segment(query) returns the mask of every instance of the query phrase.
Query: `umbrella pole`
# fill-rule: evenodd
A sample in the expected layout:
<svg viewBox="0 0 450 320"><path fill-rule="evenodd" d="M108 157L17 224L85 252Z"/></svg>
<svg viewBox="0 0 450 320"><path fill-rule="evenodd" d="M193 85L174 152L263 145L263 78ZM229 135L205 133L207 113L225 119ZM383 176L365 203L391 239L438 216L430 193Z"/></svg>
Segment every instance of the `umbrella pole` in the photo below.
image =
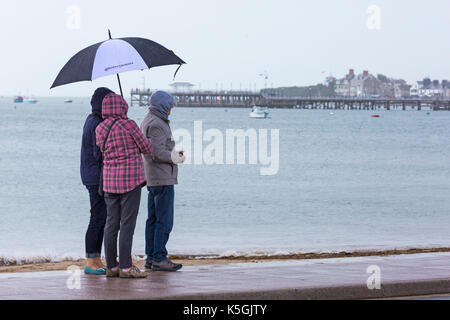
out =
<svg viewBox="0 0 450 320"><path fill-rule="evenodd" d="M123 99L123 93L122 89L121 82L119 74L117 74L117 78L120 90L120 92ZM108 31L109 39L111 40L112 38L110 29L108 29Z"/></svg>
<svg viewBox="0 0 450 320"><path fill-rule="evenodd" d="M122 97L123 99L123 93L122 89L121 82L119 74L117 74L117 77L119 85L120 91Z"/></svg>

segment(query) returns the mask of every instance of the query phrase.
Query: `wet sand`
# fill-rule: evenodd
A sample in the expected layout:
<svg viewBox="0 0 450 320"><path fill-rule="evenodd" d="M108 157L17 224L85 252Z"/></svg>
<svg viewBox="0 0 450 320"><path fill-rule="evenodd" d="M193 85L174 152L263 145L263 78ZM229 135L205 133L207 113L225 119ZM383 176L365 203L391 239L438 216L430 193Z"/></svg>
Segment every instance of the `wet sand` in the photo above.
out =
<svg viewBox="0 0 450 320"><path fill-rule="evenodd" d="M296 260L319 259L360 257L381 256L400 255L404 255L422 253L450 252L450 248L429 248L427 249L404 249L394 250L372 251L335 252L329 253L308 253L266 256L235 256L206 258L197 256L170 256L171 259L186 266L193 266L238 263L259 263L271 261ZM84 268L85 262L84 258L76 261L71 261L53 262L32 264L0 266L0 273L12 273L35 272L50 271L65 270L70 266L77 266ZM143 268L145 263L142 259L134 262L136 266Z"/></svg>

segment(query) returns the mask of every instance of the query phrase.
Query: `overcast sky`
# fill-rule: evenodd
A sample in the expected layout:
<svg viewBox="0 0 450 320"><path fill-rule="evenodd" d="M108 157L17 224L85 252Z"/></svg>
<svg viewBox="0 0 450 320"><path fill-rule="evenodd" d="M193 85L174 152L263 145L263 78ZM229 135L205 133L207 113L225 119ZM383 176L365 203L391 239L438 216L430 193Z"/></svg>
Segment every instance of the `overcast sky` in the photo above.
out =
<svg viewBox="0 0 450 320"><path fill-rule="evenodd" d="M148 38L158 42L172 50L188 63L178 72L177 81L189 81L204 89L231 89L246 89L256 84L258 88L264 87L264 80L258 75L266 70L269 76L268 84L279 86L308 85L322 82L329 73L341 78L351 67L359 73L364 69L413 82L427 76L433 79L450 79L450 0L371 0L318 0L312 1L290 0L150 0L94 0L57 0L7 0L0 3L0 31L2 44L0 52L0 95L31 94L37 96L89 96L97 86L110 86L114 91L118 89L114 77L65 86L51 90L49 88L62 66L78 51L90 45L107 39L107 29L111 28L114 37L138 36ZM129 72L123 75L124 91L128 92L133 87L142 87L144 75L148 87L165 89L172 80L176 65L144 71ZM80 9L80 25L74 18L74 12L67 9L72 6Z"/></svg>

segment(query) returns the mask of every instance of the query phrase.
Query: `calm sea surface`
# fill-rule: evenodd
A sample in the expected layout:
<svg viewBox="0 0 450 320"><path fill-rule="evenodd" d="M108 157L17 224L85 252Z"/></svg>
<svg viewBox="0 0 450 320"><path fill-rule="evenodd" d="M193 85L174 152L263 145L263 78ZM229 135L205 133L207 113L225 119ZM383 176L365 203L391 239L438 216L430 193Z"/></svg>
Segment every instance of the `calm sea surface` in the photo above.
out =
<svg viewBox="0 0 450 320"><path fill-rule="evenodd" d="M171 127L189 129L193 135L194 120L202 120L204 129L217 128L223 132L227 129L252 128L280 129L280 172L273 176L260 176L258 165L185 165L180 168L180 185L176 187L175 226L169 244L169 252L183 254L266 254L291 252L450 246L450 146L450 112L377 111L383 118L370 118L374 111L339 111L305 110L271 110L271 120L251 120L246 109L227 110L181 108L174 110ZM76 99L73 104L64 104L62 99L42 99L38 105L18 104L15 111L11 99L0 99L0 257L36 260L43 257L59 258L84 256L84 237L89 218L89 200L87 190L82 186L79 175L80 142L84 120L90 112L89 99ZM144 254L144 228L146 217L146 189L143 195L134 241L134 254ZM140 124L148 110L142 108L130 108L129 116Z"/></svg>

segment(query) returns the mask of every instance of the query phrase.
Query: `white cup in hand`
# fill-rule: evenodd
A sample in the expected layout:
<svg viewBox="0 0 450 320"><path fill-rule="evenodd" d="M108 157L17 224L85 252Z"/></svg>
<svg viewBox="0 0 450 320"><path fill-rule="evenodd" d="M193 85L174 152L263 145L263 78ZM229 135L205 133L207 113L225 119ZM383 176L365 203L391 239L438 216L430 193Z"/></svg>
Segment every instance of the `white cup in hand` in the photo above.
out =
<svg viewBox="0 0 450 320"><path fill-rule="evenodd" d="M178 164L183 163L185 162L186 158L184 155L184 151L179 151L173 150L171 155L172 161L174 164Z"/></svg>

